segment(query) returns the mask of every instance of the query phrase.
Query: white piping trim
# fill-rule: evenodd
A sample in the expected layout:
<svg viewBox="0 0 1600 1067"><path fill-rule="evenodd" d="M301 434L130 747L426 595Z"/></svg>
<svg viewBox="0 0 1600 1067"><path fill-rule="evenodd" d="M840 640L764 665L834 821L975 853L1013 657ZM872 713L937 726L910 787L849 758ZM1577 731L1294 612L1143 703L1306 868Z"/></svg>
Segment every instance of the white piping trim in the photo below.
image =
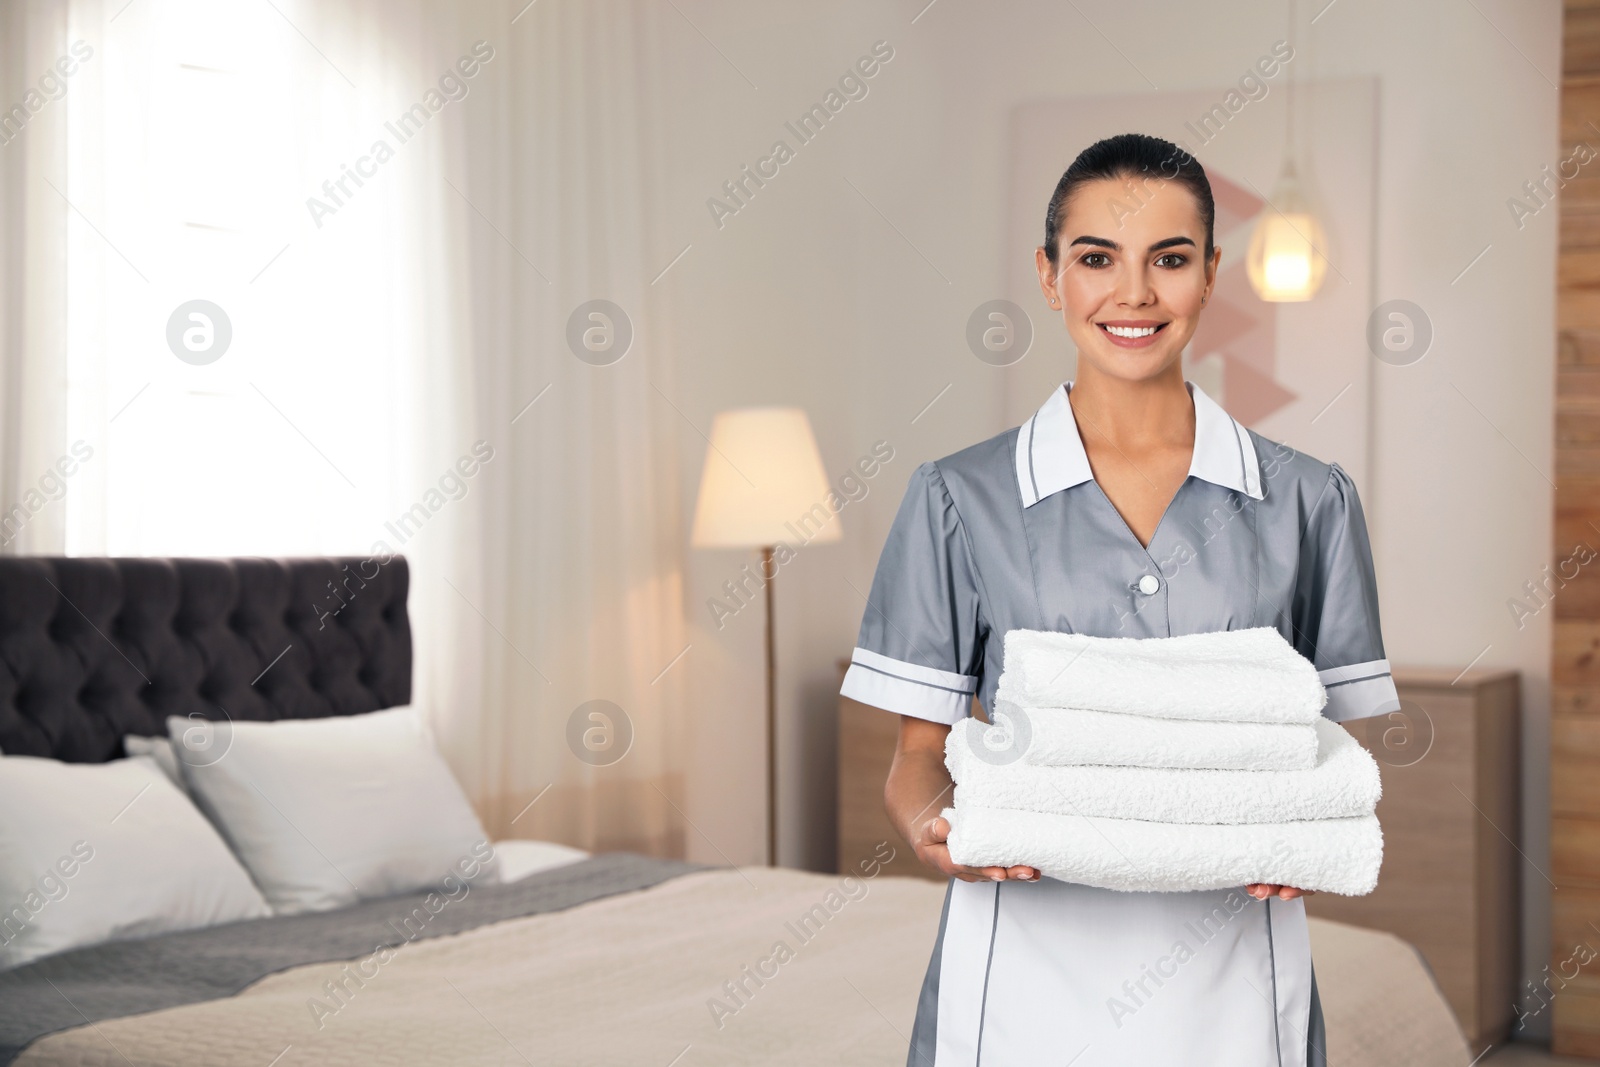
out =
<svg viewBox="0 0 1600 1067"><path fill-rule="evenodd" d="M1252 439L1247 429L1236 420L1232 420L1239 440L1245 483L1245 494L1253 499L1260 500L1264 499L1264 490L1261 482L1259 458Z"/></svg>
<svg viewBox="0 0 1600 1067"><path fill-rule="evenodd" d="M1346 683L1359 679L1380 675L1387 675L1391 673L1389 662L1386 658L1344 666L1331 668L1318 672L1319 681L1326 687L1338 683Z"/></svg>
<svg viewBox="0 0 1600 1067"><path fill-rule="evenodd" d="M1349 681L1327 689L1328 701L1322 710L1322 716L1334 722L1344 722L1399 711L1402 707L1391 675L1384 674L1358 681Z"/></svg>
<svg viewBox="0 0 1600 1067"><path fill-rule="evenodd" d="M972 699L971 695L907 680L878 672L860 663L852 663L846 673L840 692L844 697L898 714L945 724L953 725L969 717Z"/></svg>
<svg viewBox="0 0 1600 1067"><path fill-rule="evenodd" d="M1014 460L1021 498L1024 508L1029 507L1038 502L1039 497L1035 491L1029 460L1031 455L1033 429L1037 413L1022 424L1019 430Z"/></svg>
<svg viewBox="0 0 1600 1067"><path fill-rule="evenodd" d="M977 1062L984 997L984 983L988 972L990 947L995 931L1000 883L955 880L951 882L949 907L941 950L935 1058L935 1067L969 1067Z"/></svg>
<svg viewBox="0 0 1600 1067"><path fill-rule="evenodd" d="M880 672L927 685L951 690L969 695L976 692L979 679L975 676L969 676L928 667L896 659L858 646L853 651L852 660Z"/></svg>
<svg viewBox="0 0 1600 1067"><path fill-rule="evenodd" d="M1265 904L1271 942L1275 1005L1278 1018L1278 1060L1282 1067L1305 1067L1307 1061L1312 961L1308 922L1305 910L1305 897L1290 900L1268 898Z"/></svg>

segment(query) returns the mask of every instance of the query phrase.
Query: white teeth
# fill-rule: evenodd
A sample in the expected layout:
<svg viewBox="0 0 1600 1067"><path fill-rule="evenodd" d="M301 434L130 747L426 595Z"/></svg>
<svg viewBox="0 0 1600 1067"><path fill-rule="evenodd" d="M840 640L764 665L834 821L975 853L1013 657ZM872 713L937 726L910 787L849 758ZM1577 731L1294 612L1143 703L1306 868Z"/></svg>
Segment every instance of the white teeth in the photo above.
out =
<svg viewBox="0 0 1600 1067"><path fill-rule="evenodd" d="M1103 326L1108 332L1120 337L1129 338L1139 338L1149 336L1156 332L1156 327L1135 328L1112 326Z"/></svg>

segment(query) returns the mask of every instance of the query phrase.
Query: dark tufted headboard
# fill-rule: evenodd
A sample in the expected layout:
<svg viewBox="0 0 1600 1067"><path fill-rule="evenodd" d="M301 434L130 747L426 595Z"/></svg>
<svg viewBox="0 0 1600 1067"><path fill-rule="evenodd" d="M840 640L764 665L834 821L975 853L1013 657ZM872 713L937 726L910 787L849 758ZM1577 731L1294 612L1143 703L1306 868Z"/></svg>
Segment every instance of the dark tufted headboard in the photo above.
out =
<svg viewBox="0 0 1600 1067"><path fill-rule="evenodd" d="M409 577L406 560L396 555L384 563L362 558L265 559L0 557L0 754L47 756L73 762L100 762L121 756L125 734L165 735L168 715L240 720L320 717L371 711L410 702L412 645L406 605Z"/></svg>

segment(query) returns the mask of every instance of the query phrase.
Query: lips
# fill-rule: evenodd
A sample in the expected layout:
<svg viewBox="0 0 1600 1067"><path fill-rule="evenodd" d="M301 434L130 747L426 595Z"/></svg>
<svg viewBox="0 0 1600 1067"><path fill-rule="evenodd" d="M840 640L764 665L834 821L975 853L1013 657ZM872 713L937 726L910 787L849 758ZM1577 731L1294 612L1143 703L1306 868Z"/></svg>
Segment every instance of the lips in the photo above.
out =
<svg viewBox="0 0 1600 1067"><path fill-rule="evenodd" d="M1145 320L1141 321L1124 321L1095 323L1097 327L1112 344L1126 348L1138 348L1147 346L1153 343L1167 323Z"/></svg>

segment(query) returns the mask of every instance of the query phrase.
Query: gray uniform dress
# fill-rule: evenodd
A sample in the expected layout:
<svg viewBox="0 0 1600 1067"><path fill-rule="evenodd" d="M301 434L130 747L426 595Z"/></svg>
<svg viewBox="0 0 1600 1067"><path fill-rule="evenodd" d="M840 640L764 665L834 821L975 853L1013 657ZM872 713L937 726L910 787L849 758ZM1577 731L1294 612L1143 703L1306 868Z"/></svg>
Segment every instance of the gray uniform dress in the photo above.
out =
<svg viewBox="0 0 1600 1067"><path fill-rule="evenodd" d="M916 470L883 549L843 694L892 712L955 725L969 714L973 694L992 712L1007 631L1019 628L1124 637L1161 637L1272 625L1316 666L1329 697L1324 716L1342 722L1400 708L1382 645L1373 564L1362 508L1348 474L1245 429L1191 382L1196 428L1192 467L1144 548L1093 478L1067 395L1068 381L1022 426ZM1126 893L1056 881L967 883L952 878L917 1010L908 1065L1022 1064L1324 1067L1326 1050L1302 899L1255 901L1242 888L1188 893Z"/></svg>

